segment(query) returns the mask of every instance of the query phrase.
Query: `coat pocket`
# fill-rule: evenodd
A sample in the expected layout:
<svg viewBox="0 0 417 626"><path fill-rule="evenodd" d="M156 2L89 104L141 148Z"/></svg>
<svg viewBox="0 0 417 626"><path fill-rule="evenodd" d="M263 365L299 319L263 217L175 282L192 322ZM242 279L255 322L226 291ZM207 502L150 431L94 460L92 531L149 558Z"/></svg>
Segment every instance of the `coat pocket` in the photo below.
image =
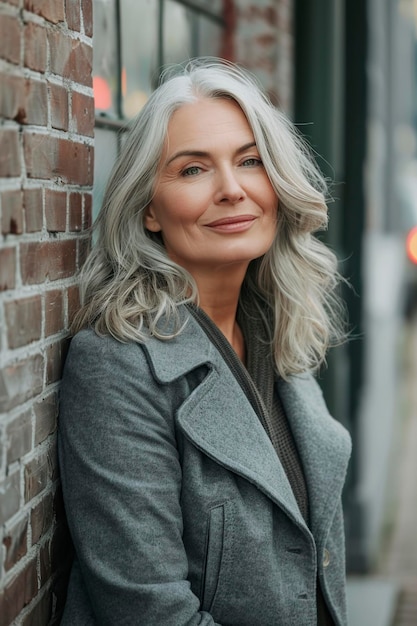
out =
<svg viewBox="0 0 417 626"><path fill-rule="evenodd" d="M211 509L209 513L207 528L205 548L205 557L202 576L201 601L201 610L210 612L216 597L222 561L224 542L225 520L225 505L221 504Z"/></svg>

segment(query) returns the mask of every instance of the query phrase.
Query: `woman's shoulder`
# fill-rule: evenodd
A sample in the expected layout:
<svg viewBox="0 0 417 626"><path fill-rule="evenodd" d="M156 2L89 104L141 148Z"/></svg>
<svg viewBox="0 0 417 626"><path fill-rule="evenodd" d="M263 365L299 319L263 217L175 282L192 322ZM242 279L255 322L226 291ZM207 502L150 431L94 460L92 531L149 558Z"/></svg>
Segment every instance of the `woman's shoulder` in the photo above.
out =
<svg viewBox="0 0 417 626"><path fill-rule="evenodd" d="M72 337L69 348L64 370L64 377L70 374L78 376L89 375L94 372L110 376L119 371L127 369L133 366L143 368L146 363L146 358L140 343L135 341L121 341L108 334L98 334L92 327L81 330Z"/></svg>

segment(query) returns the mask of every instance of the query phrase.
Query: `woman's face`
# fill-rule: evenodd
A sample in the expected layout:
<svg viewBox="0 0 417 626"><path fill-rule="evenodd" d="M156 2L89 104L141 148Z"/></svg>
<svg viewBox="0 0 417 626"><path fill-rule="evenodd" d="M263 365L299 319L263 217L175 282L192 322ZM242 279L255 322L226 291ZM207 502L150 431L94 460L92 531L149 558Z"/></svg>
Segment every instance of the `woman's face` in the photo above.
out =
<svg viewBox="0 0 417 626"><path fill-rule="evenodd" d="M270 247L275 236L278 199L261 162L252 131L240 107L234 101L203 99L183 106L173 114L168 127L166 144L161 160L155 194L145 216L145 226L149 231L161 233L169 257L187 270L195 277L199 272L239 264L245 271L250 261L263 255Z"/></svg>

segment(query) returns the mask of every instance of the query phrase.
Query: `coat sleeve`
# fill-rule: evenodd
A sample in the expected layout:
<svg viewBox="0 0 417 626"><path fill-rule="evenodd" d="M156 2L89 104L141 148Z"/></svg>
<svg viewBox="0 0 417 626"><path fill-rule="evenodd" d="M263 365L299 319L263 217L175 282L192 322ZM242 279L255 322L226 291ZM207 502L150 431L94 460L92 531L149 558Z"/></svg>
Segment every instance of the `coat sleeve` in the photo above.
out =
<svg viewBox="0 0 417 626"><path fill-rule="evenodd" d="M144 352L140 346L134 343L122 344L110 338L99 338L91 331L82 331L73 339L65 367L61 390L59 429L59 459L66 513L82 575L97 623L103 626L118 624L174 625L179 626L214 625L214 620L208 613L199 611L199 600L193 593L187 580L187 557L182 540L182 516L180 504L181 470L172 420L173 402L170 392L156 382L150 373Z"/></svg>

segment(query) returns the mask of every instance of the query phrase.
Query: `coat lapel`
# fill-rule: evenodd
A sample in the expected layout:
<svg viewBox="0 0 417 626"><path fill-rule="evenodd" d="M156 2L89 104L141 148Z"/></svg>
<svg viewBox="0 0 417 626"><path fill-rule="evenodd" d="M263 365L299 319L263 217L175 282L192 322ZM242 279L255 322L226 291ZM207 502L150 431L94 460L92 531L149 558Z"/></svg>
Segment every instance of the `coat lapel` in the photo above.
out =
<svg viewBox="0 0 417 626"><path fill-rule="evenodd" d="M194 318L190 317L184 331L175 339L165 342L152 338L145 345L154 375L162 384L171 382L201 365L208 365L209 372L205 379L191 394L180 408L178 414L178 424L188 439L208 456L231 471L245 478L256 486L287 513L290 518L307 533L307 527L298 507L287 477L269 438L253 409L226 363ZM310 502L312 531L322 529L340 494L345 475L349 449L349 439L343 427L330 417L317 385L310 375L294 377L291 382L278 381L281 398L293 432L305 472Z"/></svg>
<svg viewBox="0 0 417 626"><path fill-rule="evenodd" d="M209 366L209 373L203 381L191 394L178 411L178 424L186 437L208 456L226 468L243 477L255 485L277 504L300 526L307 529L284 470L270 441L259 419L228 366L194 318L190 316L184 331L175 339L165 342L152 338L144 344L154 376L163 384L169 383L202 365Z"/></svg>
<svg viewBox="0 0 417 626"><path fill-rule="evenodd" d="M329 415L320 389L315 380L309 375L300 375L292 378L291 382L278 381L279 392L295 439L302 463L306 480L310 505L310 525L314 536L318 539L321 533L326 533L339 500L345 479L351 448L350 438L344 427Z"/></svg>

